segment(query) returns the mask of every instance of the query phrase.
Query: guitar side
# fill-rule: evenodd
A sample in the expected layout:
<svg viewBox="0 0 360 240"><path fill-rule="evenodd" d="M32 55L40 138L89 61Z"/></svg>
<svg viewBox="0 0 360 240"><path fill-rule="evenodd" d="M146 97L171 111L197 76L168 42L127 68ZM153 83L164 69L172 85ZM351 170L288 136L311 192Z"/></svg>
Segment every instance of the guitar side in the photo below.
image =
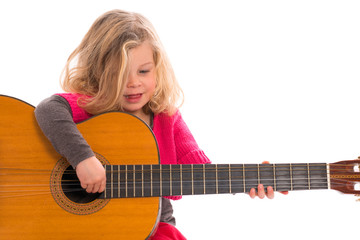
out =
<svg viewBox="0 0 360 240"><path fill-rule="evenodd" d="M69 211L55 201L56 196L51 191L51 181L54 174L54 168L61 158L42 133L38 126L34 116L34 107L28 104L13 98L0 95L0 236L5 239L130 239L145 239L154 231L160 210L160 202L158 197L150 198L112 199L100 208L90 212L77 212L76 207L86 208L93 203L79 203L73 202L74 210ZM78 128L94 151L102 156L112 164L159 164L159 159L156 141L152 133L145 124L131 116L123 113L110 113L101 115L79 124ZM59 194L60 201L67 196Z"/></svg>

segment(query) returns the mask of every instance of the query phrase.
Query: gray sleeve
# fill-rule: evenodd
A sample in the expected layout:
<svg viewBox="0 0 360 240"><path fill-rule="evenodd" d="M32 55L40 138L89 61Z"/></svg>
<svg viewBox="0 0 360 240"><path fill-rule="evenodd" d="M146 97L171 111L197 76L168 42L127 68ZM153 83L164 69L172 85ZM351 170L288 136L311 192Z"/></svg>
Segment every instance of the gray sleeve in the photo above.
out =
<svg viewBox="0 0 360 240"><path fill-rule="evenodd" d="M73 120L71 108L67 100L62 97L57 95L54 95L42 101L35 109L35 115L38 123L44 134L50 141L58 153L65 157L74 168L82 161L90 157L94 156L94 154L90 147L79 131Z"/></svg>
<svg viewBox="0 0 360 240"><path fill-rule="evenodd" d="M176 221L174 216L173 215L173 208L171 203L169 199L163 197L162 200L161 210L161 214L160 221L166 223L170 224L174 226L176 226Z"/></svg>

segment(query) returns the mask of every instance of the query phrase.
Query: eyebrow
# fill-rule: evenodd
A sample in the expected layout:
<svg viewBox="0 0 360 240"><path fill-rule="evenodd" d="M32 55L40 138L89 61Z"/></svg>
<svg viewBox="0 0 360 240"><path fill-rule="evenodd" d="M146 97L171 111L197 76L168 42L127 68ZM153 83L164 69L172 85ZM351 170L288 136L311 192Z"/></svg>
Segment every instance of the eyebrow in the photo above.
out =
<svg viewBox="0 0 360 240"><path fill-rule="evenodd" d="M139 66L140 67L142 67L150 64L154 65L154 62L149 62L145 63Z"/></svg>

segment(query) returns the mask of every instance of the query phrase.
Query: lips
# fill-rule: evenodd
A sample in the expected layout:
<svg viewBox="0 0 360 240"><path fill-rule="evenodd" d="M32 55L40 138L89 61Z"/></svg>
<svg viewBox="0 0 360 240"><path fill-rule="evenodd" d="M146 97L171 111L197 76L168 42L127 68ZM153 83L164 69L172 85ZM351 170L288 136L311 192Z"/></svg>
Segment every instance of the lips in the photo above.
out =
<svg viewBox="0 0 360 240"><path fill-rule="evenodd" d="M139 98L143 95L141 93L139 94L137 94L125 95L125 98L130 99L134 99Z"/></svg>
<svg viewBox="0 0 360 240"><path fill-rule="evenodd" d="M137 94L134 94L124 95L126 100L128 101L126 102L134 103L138 102L141 98L143 94L141 93Z"/></svg>

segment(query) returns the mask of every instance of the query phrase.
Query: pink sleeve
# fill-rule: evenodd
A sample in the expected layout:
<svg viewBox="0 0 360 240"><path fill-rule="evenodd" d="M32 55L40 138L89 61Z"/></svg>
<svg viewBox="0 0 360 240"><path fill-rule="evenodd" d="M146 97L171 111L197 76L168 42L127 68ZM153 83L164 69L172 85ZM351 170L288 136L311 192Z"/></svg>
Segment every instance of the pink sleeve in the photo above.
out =
<svg viewBox="0 0 360 240"><path fill-rule="evenodd" d="M78 101L79 97L84 97L83 95L71 93L59 93L54 95L58 95L66 99L71 107L73 119L75 123L78 123L87 119L91 117L92 115L88 113L83 109L78 106Z"/></svg>
<svg viewBox="0 0 360 240"><path fill-rule="evenodd" d="M160 222L157 230L153 236L149 238L151 239L149 240L186 240L186 238L182 235L180 231L173 226L169 224L161 222Z"/></svg>
<svg viewBox="0 0 360 240"><path fill-rule="evenodd" d="M211 162L205 154L199 147L190 131L188 127L181 116L180 112L177 112L174 117L174 138L176 146L176 152L178 164L202 164Z"/></svg>

